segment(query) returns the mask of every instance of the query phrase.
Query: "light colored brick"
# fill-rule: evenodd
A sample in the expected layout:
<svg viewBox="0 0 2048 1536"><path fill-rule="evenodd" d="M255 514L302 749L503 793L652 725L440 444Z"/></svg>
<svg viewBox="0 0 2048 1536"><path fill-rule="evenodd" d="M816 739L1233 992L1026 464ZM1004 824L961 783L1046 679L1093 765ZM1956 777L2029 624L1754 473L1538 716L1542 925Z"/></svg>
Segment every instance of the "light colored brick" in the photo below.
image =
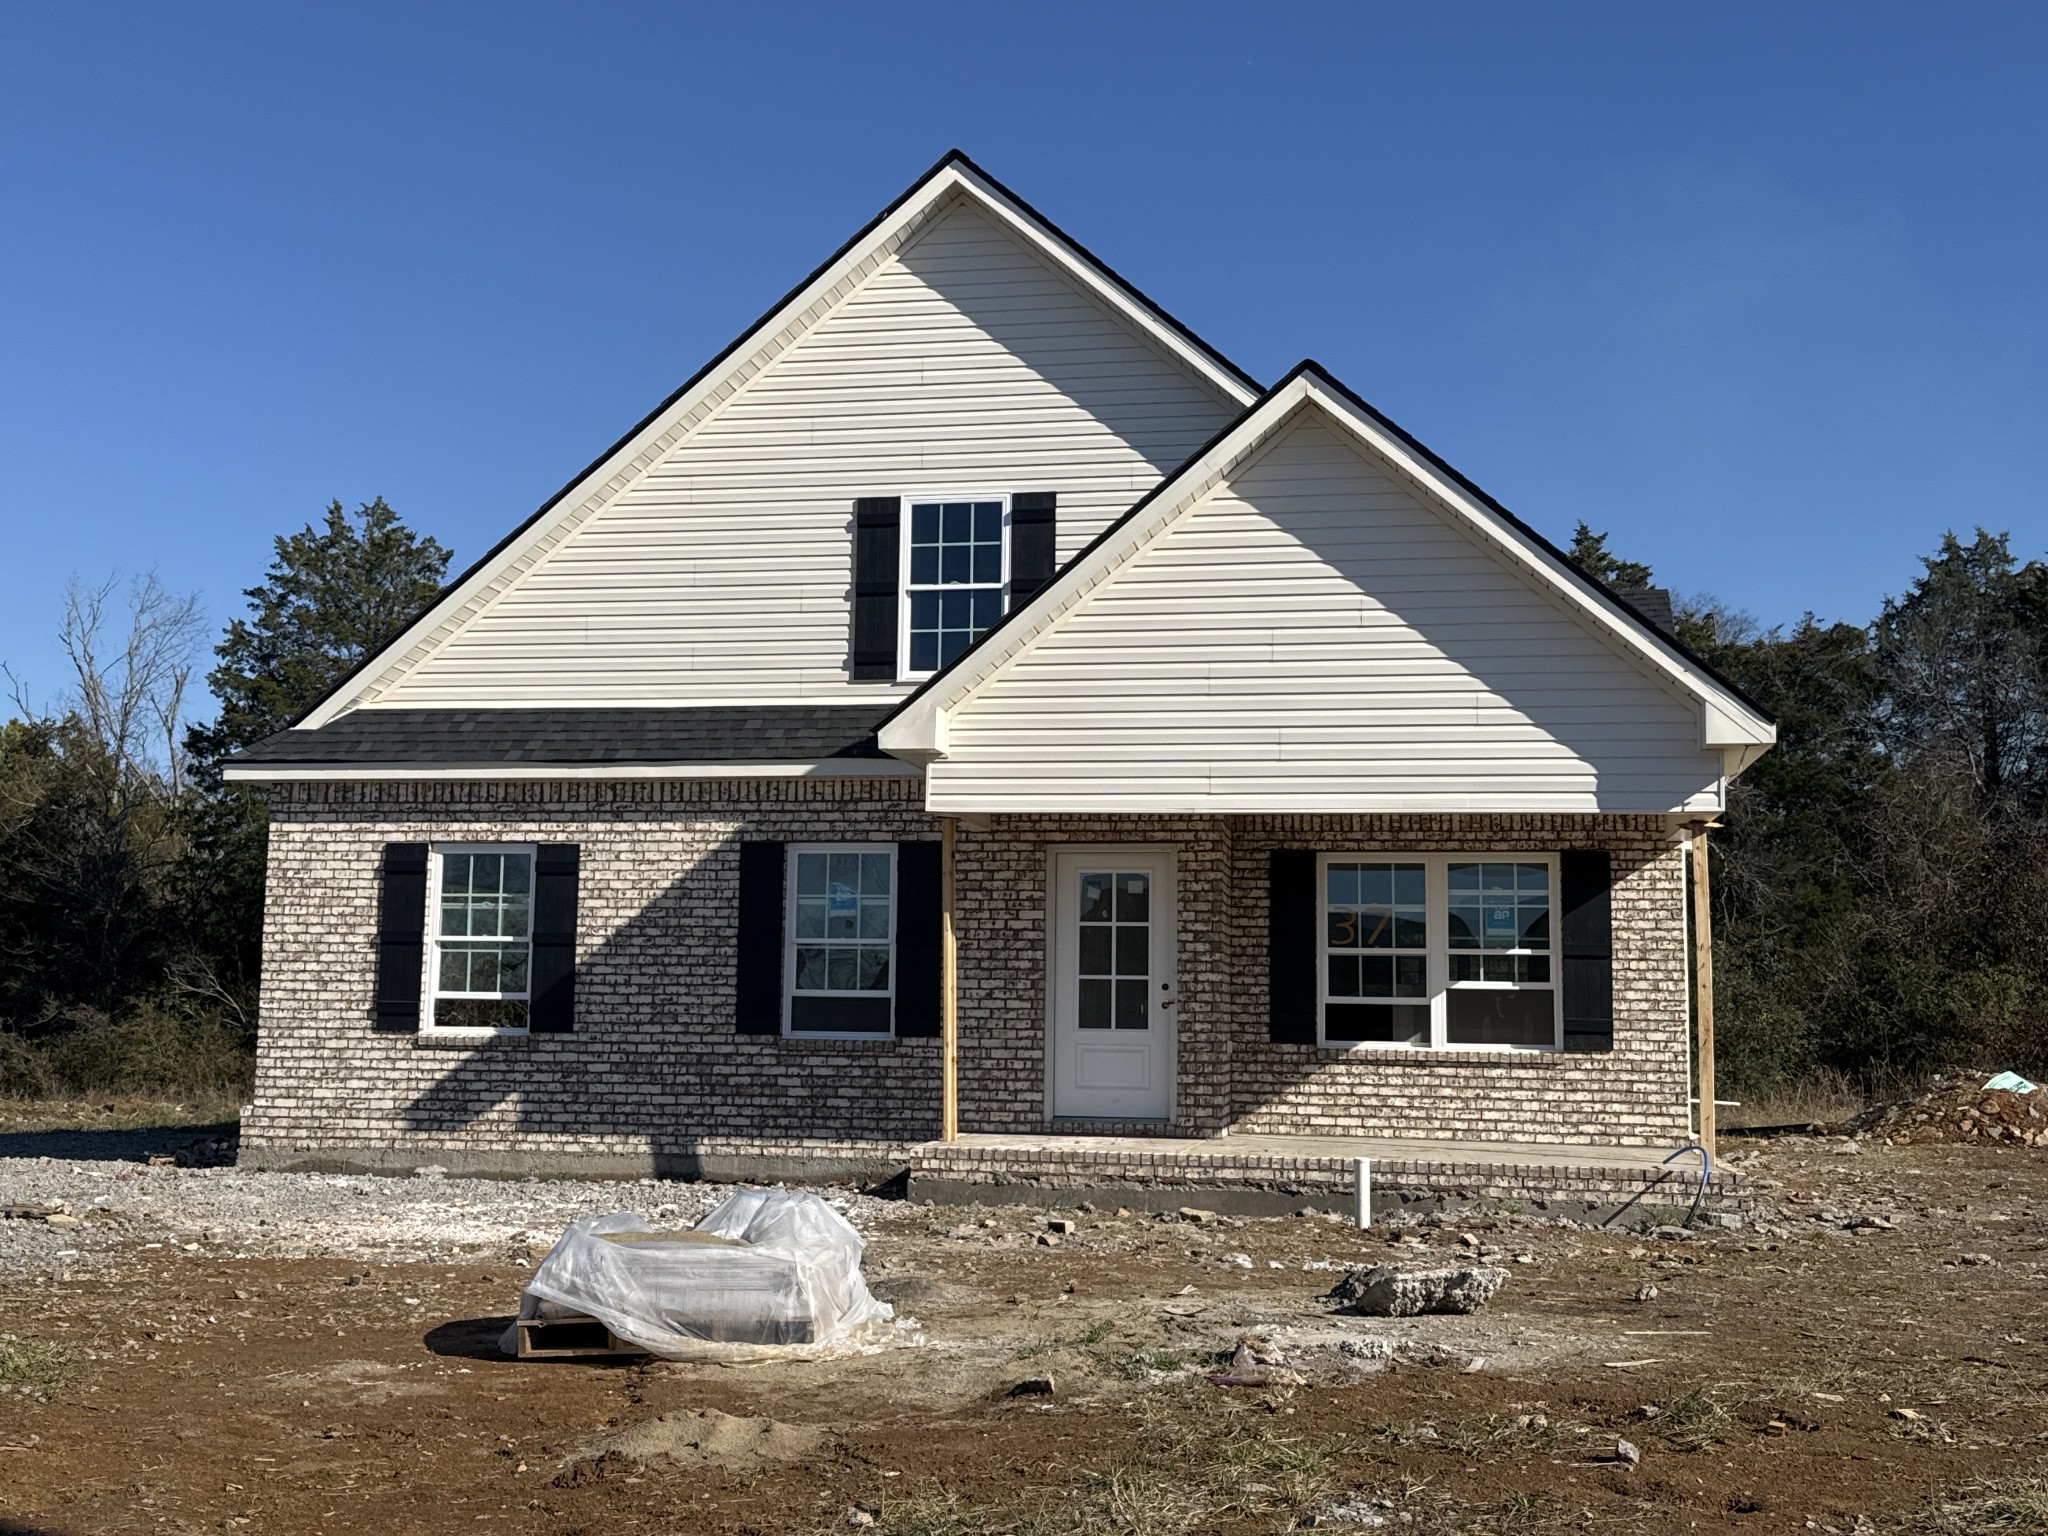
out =
<svg viewBox="0 0 2048 1536"><path fill-rule="evenodd" d="M893 840L937 837L914 780L283 785L274 792L257 1093L242 1132L248 1146L283 1152L473 1149L614 1154L901 1147L936 1134L939 1090L938 1041L824 1042L741 1036L733 1031L737 850L740 840ZM1000 816L959 838L961 1117L964 1130L1047 1129L1045 1025L1047 851L1055 843L1169 844L1178 860L1178 1095L1172 1132L1196 1137L1241 1131L1442 1139L1644 1145L1684 1140L1689 1122L1683 853L1656 817ZM1266 854L1275 846L1375 852L1608 850L1614 857L1615 1050L1595 1054L1349 1053L1268 1041L1266 1018ZM576 1032L456 1049L370 1030L378 877L387 841L569 841L582 845ZM1098 1128L1158 1135L1158 1125Z"/></svg>

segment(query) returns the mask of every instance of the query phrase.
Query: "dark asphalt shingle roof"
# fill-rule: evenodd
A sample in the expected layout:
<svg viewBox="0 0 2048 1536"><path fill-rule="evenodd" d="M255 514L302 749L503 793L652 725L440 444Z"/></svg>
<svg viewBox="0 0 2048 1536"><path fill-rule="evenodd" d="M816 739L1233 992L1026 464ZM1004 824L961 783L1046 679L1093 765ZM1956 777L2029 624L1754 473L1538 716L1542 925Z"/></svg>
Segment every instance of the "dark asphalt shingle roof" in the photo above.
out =
<svg viewBox="0 0 2048 1536"><path fill-rule="evenodd" d="M856 706L816 705L558 709L357 709L316 730L289 729L262 740L231 759L235 764L350 767L369 765L463 766L524 763L558 765L809 762L837 758L882 758L874 733L889 704Z"/></svg>
<svg viewBox="0 0 2048 1536"><path fill-rule="evenodd" d="M1667 636L1676 636L1676 622L1673 596L1669 589L1658 587L1646 587L1633 589L1616 589L1616 595L1639 615L1654 625Z"/></svg>

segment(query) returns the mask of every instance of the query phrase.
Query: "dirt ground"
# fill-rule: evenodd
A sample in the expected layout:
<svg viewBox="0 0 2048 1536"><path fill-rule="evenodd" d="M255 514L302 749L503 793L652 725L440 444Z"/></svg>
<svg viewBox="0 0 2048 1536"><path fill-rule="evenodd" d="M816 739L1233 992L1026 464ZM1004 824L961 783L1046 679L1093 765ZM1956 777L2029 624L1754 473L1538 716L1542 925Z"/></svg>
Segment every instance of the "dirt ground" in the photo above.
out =
<svg viewBox="0 0 2048 1536"><path fill-rule="evenodd" d="M1774 1213L1761 1227L1659 1239L1547 1225L1506 1213L1360 1233L1331 1218L1189 1221L1070 1210L1077 1230L1044 1244L1045 1212L848 1203L867 1232L870 1284L920 1324L926 1343L837 1361L740 1367L513 1362L496 1345L536 1253L531 1240L493 1233L454 1259L238 1256L233 1232L179 1242L140 1217L114 1222L95 1261L74 1269L65 1249L0 1277L1 1362L21 1384L0 1390L0 1533L298 1532L773 1533L1261 1533L1310 1528L1446 1531L2047 1532L2048 1152L2001 1146L1881 1147L1799 1138L1738 1154ZM1395 1321L1337 1316L1319 1298L1347 1265L1476 1255L1508 1269L1506 1286L1478 1315ZM1215 1385L1245 1338L1277 1383ZM618 1204L643 1207L684 1186L618 1186ZM140 1168L122 1188L184 1171Z"/></svg>

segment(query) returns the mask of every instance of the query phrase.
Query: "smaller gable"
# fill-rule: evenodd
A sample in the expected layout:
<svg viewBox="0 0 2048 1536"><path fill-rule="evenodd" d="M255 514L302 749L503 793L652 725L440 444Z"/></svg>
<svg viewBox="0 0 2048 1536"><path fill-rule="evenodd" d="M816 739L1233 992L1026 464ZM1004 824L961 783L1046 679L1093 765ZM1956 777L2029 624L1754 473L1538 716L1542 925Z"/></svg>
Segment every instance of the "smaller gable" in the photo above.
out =
<svg viewBox="0 0 2048 1536"><path fill-rule="evenodd" d="M1769 720L1575 571L1550 547L1444 474L1319 373L1305 366L1109 531L1042 594L916 695L882 729L883 748L926 765L933 810L1465 811L1707 814L1721 807L1724 780L1771 740Z"/></svg>

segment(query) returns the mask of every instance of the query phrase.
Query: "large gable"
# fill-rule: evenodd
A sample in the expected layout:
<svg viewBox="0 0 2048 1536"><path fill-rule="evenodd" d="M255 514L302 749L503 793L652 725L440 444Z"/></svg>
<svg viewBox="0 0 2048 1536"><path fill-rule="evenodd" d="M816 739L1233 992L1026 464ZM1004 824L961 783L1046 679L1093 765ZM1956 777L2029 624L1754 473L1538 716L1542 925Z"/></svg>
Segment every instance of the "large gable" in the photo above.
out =
<svg viewBox="0 0 2048 1536"><path fill-rule="evenodd" d="M1724 780L1770 737L1768 722L1602 597L1549 568L1541 543L1487 507L1451 504L1461 490L1393 457L1405 444L1363 432L1372 425L1324 378L1299 374L1111 531L1032 606L1013 617L883 727L883 746L925 764L933 810L1467 811L1708 813L1720 807Z"/></svg>
<svg viewBox="0 0 2048 1536"><path fill-rule="evenodd" d="M733 706L847 700L853 501L875 495L1058 493L1062 558L1074 553L1256 395L1248 381L992 180L956 154L947 159L722 357L469 574L304 722L315 729L349 709ZM903 690L864 684L858 696L886 700Z"/></svg>

